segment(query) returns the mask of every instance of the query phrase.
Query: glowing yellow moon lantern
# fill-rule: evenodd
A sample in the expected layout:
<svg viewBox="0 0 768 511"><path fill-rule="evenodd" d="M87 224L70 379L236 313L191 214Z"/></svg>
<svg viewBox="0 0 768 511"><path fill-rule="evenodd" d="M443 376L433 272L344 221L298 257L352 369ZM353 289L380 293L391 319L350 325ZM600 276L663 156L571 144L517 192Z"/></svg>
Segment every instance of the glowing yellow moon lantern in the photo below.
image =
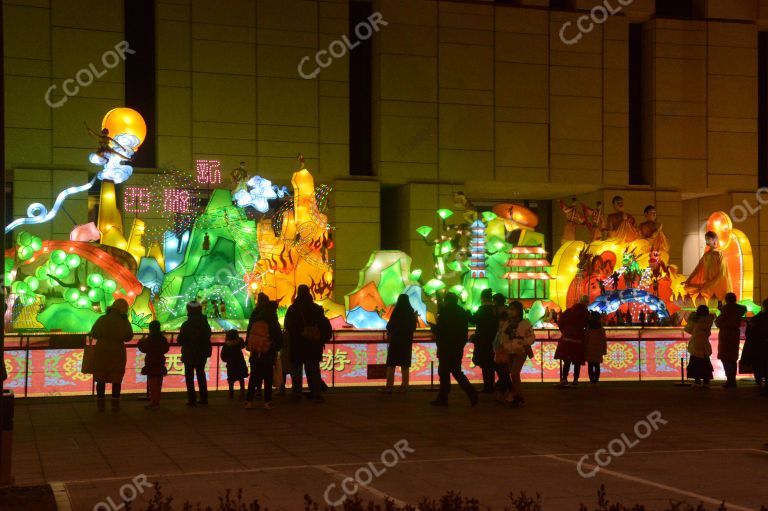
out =
<svg viewBox="0 0 768 511"><path fill-rule="evenodd" d="M102 123L102 129L106 128L109 132L109 135L113 137L122 133L130 134L136 136L140 141L136 149L142 144L146 136L147 129L145 121L139 112L130 108L121 107L110 110L104 117Z"/></svg>

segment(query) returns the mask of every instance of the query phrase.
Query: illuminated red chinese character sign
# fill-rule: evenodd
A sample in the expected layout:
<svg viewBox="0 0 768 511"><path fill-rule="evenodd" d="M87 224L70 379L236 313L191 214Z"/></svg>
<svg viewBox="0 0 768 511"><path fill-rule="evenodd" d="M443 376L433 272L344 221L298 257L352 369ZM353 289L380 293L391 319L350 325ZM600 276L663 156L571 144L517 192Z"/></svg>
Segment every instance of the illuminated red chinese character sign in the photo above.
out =
<svg viewBox="0 0 768 511"><path fill-rule="evenodd" d="M165 213L189 213L191 209L192 194L189 190L170 188L166 188L163 192L163 209Z"/></svg>
<svg viewBox="0 0 768 511"><path fill-rule="evenodd" d="M201 184L221 184L221 162L217 160L196 160L197 182Z"/></svg>
<svg viewBox="0 0 768 511"><path fill-rule="evenodd" d="M150 190L146 187L129 186L125 188L124 201L124 211L131 213L147 213L150 209Z"/></svg>

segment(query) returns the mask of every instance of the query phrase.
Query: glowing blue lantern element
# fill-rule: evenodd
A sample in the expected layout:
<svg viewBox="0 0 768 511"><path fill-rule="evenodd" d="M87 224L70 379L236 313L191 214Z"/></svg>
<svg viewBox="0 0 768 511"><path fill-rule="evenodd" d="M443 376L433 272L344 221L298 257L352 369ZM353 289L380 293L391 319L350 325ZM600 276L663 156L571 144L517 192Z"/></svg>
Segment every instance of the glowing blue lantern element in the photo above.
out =
<svg viewBox="0 0 768 511"><path fill-rule="evenodd" d="M185 231L182 235L180 240L173 232L169 231L165 233L164 240L164 253L165 269L166 273L169 272L177 267L183 262L190 235L190 231Z"/></svg>
<svg viewBox="0 0 768 511"><path fill-rule="evenodd" d="M136 276L140 283L154 294L158 293L162 285L165 276L157 260L153 257L143 257L140 262Z"/></svg>
<svg viewBox="0 0 768 511"><path fill-rule="evenodd" d="M131 158L140 142L139 138L131 134L122 133L113 138L119 145L120 154L108 153L104 156L94 153L89 154L89 160L92 164L104 166L98 175L98 179L112 181L116 184L120 184L130 178L133 170L128 161L124 157Z"/></svg>
<svg viewBox="0 0 768 511"><path fill-rule="evenodd" d="M602 314L611 314L618 310L621 305L627 303L639 303L647 306L653 311L657 312L660 319L668 317L669 313L664 302L656 296L646 290L636 289L632 288L628 289L609 291L596 298L594 302L587 307L591 311L596 311Z"/></svg>
<svg viewBox="0 0 768 511"><path fill-rule="evenodd" d="M27 217L15 220L5 227L5 233L7 234L20 225L31 224L38 224L47 222L54 218L58 212L66 198L70 195L82 192L91 188L98 177L94 177L90 182L84 185L76 187L71 187L64 190L58 195L53 207L49 212L42 203L33 203L27 209Z"/></svg>
<svg viewBox="0 0 768 511"><path fill-rule="evenodd" d="M346 321L355 327L361 329L375 329L382 330L386 328L387 323L376 311L368 311L359 306L358 306L348 311Z"/></svg>
<svg viewBox="0 0 768 511"><path fill-rule="evenodd" d="M254 208L261 213L266 213L269 209L268 201L284 197L290 194L286 186L280 187L273 185L270 181L259 176L254 176L248 180L247 184L248 190L240 190L235 193L233 199L237 206L243 208L250 206Z"/></svg>
<svg viewBox="0 0 768 511"><path fill-rule="evenodd" d="M415 285L410 285L402 292L409 297L410 304L419 317L426 323L427 319L427 309L426 305L423 301L423 292L421 286Z"/></svg>
<svg viewBox="0 0 768 511"><path fill-rule="evenodd" d="M131 157L140 143L139 137L131 134L122 133L113 138L120 147L121 154L107 153L106 157L92 152L89 156L89 161L94 164L103 166L102 170L89 182L80 186L67 188L59 194L50 211L41 203L33 203L27 209L27 217L15 220L5 227L6 234L21 225L30 224L38 224L47 222L54 218L68 196L88 190L95 184L96 180L109 180L117 184L124 182L132 176L132 168L125 159Z"/></svg>

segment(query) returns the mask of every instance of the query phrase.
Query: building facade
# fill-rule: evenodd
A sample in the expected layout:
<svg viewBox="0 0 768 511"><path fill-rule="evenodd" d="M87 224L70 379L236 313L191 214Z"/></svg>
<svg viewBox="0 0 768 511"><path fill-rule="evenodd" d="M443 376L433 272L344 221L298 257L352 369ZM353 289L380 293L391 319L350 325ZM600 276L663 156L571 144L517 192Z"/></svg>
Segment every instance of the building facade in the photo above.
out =
<svg viewBox="0 0 768 511"><path fill-rule="evenodd" d="M741 206L734 216L753 244L756 300L768 296L768 265L768 211L762 210L760 186L768 184L766 76L768 69L768 0L520 0L516 1L354 0L3 0L5 74L6 194L13 216L23 216L30 202L50 203L61 188L86 182L95 170L85 159L95 146L82 124L96 128L105 112L116 106L132 106L146 114L151 132L144 167L136 169L133 183L150 183L160 168L192 168L196 159L220 159L225 175L243 160L250 171L286 185L301 153L317 181L335 185L329 214L335 231L336 299L351 291L372 250L381 248L405 250L420 268L431 263L430 252L414 229L437 223L436 208L453 206L453 192L462 191L477 204L523 200L539 212L543 230L556 250L564 222L556 201L573 197L592 205L623 195L628 212L640 219L645 205L655 204L671 246L671 262L690 272L702 252L701 225L711 212ZM29 230L48 238L66 238L73 223L85 223L94 211L86 195L67 200L67 214ZM131 50L114 65L103 56L125 40Z"/></svg>

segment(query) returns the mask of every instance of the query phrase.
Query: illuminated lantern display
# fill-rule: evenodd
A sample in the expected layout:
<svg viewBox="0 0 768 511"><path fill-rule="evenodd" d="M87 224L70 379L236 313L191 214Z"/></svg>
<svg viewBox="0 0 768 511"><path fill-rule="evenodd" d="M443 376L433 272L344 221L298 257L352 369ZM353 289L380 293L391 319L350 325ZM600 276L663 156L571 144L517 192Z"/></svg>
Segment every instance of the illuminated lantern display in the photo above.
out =
<svg viewBox="0 0 768 511"><path fill-rule="evenodd" d="M221 162L217 160L196 160L195 163L196 168L197 182L200 184L221 184Z"/></svg>
<svg viewBox="0 0 768 511"><path fill-rule="evenodd" d="M291 303L300 284L308 285L314 298L320 300L330 297L333 289L333 269L329 259L328 252L332 246L331 231L326 214L320 210L320 193L328 193L323 188L315 188L313 177L305 167L302 159L301 168L292 174L291 184L293 189L293 198L275 212L280 218L263 218L259 221L257 234L259 253L259 258L249 277L252 292L263 292L284 306Z"/></svg>
<svg viewBox="0 0 768 511"><path fill-rule="evenodd" d="M509 251L510 257L507 263L508 271L504 277L509 280L511 288L516 286L516 297L530 299L544 299L548 297L546 283L553 278L546 271L551 266L547 258L547 252L541 246L516 246ZM512 295L512 289L509 294Z"/></svg>
<svg viewBox="0 0 768 511"><path fill-rule="evenodd" d="M148 187L126 186L124 193L124 198L123 207L124 211L131 213L148 213L150 209L150 191Z"/></svg>
<svg viewBox="0 0 768 511"><path fill-rule="evenodd" d="M146 137L147 127L143 118L137 111L130 108L120 107L122 108L115 108L107 112L102 121L101 129L107 129L110 135L125 134L134 136L138 139L138 143L135 147L136 150L140 147Z"/></svg>
<svg viewBox="0 0 768 511"><path fill-rule="evenodd" d="M535 212L515 202L498 204L489 211L479 211L463 193L454 194L455 209L437 209L433 223L415 229L432 254L432 268L412 268L412 258L400 251L375 251L361 271L356 289L344 297L343 305L333 302L334 271L330 253L334 242L326 211L332 187L318 184L304 164L291 175L290 190L260 176L248 176L243 165L238 169L242 175L234 190L212 186L221 184L221 164L216 160L197 160L194 169L163 168L142 186L126 183L132 174L130 159L147 134L141 115L129 109L110 110L102 124L109 134L93 133L100 146L89 158L102 169L91 182L61 191L49 212L43 204L30 204L26 216L6 225L6 234L23 225L50 221L69 195L100 185L97 221L75 226L68 241L43 240L29 232L15 231L15 245L5 252L4 281L10 289L6 328L85 332L116 298L124 298L130 304L129 318L135 330L143 330L155 318L168 330L177 329L186 318L186 303L195 300L202 303L213 329L245 328L258 292L264 292L283 309L293 301L298 285L306 285L337 327L384 328L399 295L407 295L424 328L433 320L424 300L438 304L447 292L455 293L466 310L475 311L483 289L522 301L533 324L546 324L553 310L564 309L586 294L590 300L590 309L606 314L624 310L636 317L639 311L654 312L661 318L714 296L707 296L709 261L717 261L730 277L728 284L742 302L752 303L753 265L750 242L723 211L710 216L707 227L717 235L702 258L702 267L687 280L669 260L665 243L637 235L628 241L603 236L601 209L589 210L590 242L566 239L549 264L544 235L536 231L539 220Z"/></svg>
<svg viewBox="0 0 768 511"><path fill-rule="evenodd" d="M479 219L472 223L470 227L472 232L472 236L470 248L471 255L470 260L470 269L472 278L484 278L486 273L485 252L485 231L486 227L484 223Z"/></svg>
<svg viewBox="0 0 768 511"><path fill-rule="evenodd" d="M402 294L407 294L411 305L418 314L420 326L427 327L427 321L435 321L428 317L426 307L422 299L422 290L418 283L419 272L411 272L412 259L402 251L376 251L371 255L367 264L360 272L357 289L344 297L347 314L346 322L358 328L367 329L377 329L384 328L398 298Z"/></svg>
<svg viewBox="0 0 768 511"><path fill-rule="evenodd" d="M86 191L93 187L97 180L108 181L115 183L121 183L127 180L132 174L132 167L125 161L130 159L138 148L146 135L146 125L141 115L134 110L126 108L118 108L108 112L102 120L102 133L96 133L89 129L86 130L98 139L98 149L89 155L89 161L96 165L102 166L102 170L89 182L83 185L70 187L59 193L50 211L42 203L32 203L27 210L27 217L15 220L5 227L5 234L22 225L46 223L54 218L68 196Z"/></svg>
<svg viewBox="0 0 768 511"><path fill-rule="evenodd" d="M170 188L163 189L163 213L179 213L184 214L189 213L191 205L192 196L189 190Z"/></svg>

